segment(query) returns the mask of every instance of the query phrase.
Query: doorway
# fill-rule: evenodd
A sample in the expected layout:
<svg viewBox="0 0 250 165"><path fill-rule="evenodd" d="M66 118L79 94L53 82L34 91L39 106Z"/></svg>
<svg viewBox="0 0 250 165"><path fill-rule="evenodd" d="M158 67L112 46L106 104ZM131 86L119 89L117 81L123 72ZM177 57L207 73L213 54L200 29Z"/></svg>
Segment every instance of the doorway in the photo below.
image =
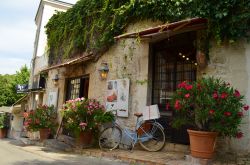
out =
<svg viewBox="0 0 250 165"><path fill-rule="evenodd" d="M160 122L163 124L166 129L166 133L169 139L170 138L172 142L177 143L188 144L189 142L188 136L185 128L178 130L173 129L171 126L171 122L174 117L174 109L168 106L170 101L172 94L176 91L177 85L183 81L195 81L197 72L196 53L196 32L188 32L186 33L182 33L156 43L151 44L151 55L152 63L151 61L152 75L152 83L151 104L158 104L160 110L161 116Z"/></svg>

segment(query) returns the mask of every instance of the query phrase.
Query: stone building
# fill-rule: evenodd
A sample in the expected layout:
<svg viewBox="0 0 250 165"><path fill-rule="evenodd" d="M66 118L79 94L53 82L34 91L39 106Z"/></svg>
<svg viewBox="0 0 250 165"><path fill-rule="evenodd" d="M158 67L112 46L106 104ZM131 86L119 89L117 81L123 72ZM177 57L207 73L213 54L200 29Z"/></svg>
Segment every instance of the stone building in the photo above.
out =
<svg viewBox="0 0 250 165"><path fill-rule="evenodd" d="M250 46L247 42L243 41L230 45L219 45L213 44L210 50L210 59L207 65L203 62L197 61L196 56L198 49L197 43L200 37L200 32L206 28L207 20L199 18L194 18L164 25L160 22L144 21L133 24L128 27L125 34L116 37L116 43L106 52L97 59L91 54L83 54L76 58L66 60L60 64L49 66L47 64L39 65L36 63L39 59L44 58L42 54L37 54L39 49L35 47L34 58L33 56L34 66L31 81L34 87L39 89L33 92L30 102L34 106L35 99L39 103L55 104L59 112L66 100L72 99L80 97L95 98L99 100L104 104L107 102L107 81L121 79L129 79L130 83L128 106L128 117L121 118L127 126L132 127L135 123L134 112L139 112L143 110L146 105L158 104L160 109L161 115L160 121L165 128L173 149L176 147L175 143L188 144L187 136L184 130L178 131L170 128L169 123L173 117L173 112L166 109L166 105L177 84L185 80L193 81L203 75L212 75L216 77L220 77L239 89L241 93L246 96L246 103L249 104L250 90L250 69L248 64L250 60ZM241 152L250 152L250 127L249 129L250 118L248 114L245 114L244 122L241 124L244 132L244 138L240 140L233 140L227 142L231 145L224 145L225 149L228 149ZM103 66L108 67L108 74L106 79L102 79L100 75L100 70ZM39 79L47 82L42 91L38 86L34 86ZM38 14L36 20L43 18ZM185 145L182 149L186 149ZM38 48L41 45L37 44Z"/></svg>

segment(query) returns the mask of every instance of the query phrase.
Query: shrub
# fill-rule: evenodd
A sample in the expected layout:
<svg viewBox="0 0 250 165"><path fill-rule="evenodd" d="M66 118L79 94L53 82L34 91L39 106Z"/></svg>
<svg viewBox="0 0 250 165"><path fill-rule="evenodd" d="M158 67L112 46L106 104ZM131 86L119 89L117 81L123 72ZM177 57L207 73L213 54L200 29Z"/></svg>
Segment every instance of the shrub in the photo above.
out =
<svg viewBox="0 0 250 165"><path fill-rule="evenodd" d="M37 131L42 128L48 128L52 130L56 127L57 123L56 121L57 115L56 111L53 106L41 105L39 105L37 109L35 111L33 110L28 111L30 112L25 112L23 115L25 119L24 125L26 129L32 132Z"/></svg>
<svg viewBox="0 0 250 165"><path fill-rule="evenodd" d="M114 115L110 112L105 112L104 106L100 104L101 103L94 99L77 98L77 99L72 100L68 100L64 105L63 109L62 110L62 114L65 121L65 127L70 130L72 130L75 134L79 133L82 131L91 131L95 132L98 131L98 126L104 123L112 121L114 119Z"/></svg>
<svg viewBox="0 0 250 165"><path fill-rule="evenodd" d="M178 88L173 96L172 103L176 113L176 116L173 123L173 127L177 128L181 126L186 124L191 125L194 129L204 131L212 131L217 132L221 135L231 137L236 137L240 138L243 134L239 128L245 111L249 110L249 106L243 103L244 96L242 96L238 90L230 86L230 84L223 81L219 79L212 77L207 77L192 83L188 82L183 82L178 85Z"/></svg>
<svg viewBox="0 0 250 165"><path fill-rule="evenodd" d="M3 128L9 128L9 115L6 113L1 113L0 116L0 126L1 130Z"/></svg>

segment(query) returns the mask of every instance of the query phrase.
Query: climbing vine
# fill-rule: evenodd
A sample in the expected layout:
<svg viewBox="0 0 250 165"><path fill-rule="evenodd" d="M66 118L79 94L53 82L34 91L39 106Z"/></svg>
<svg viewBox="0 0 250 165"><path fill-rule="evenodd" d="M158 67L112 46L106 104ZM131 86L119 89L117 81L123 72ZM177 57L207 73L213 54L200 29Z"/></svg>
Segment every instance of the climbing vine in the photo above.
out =
<svg viewBox="0 0 250 165"><path fill-rule="evenodd" d="M215 0L79 0L75 5L66 12L59 12L52 17L46 26L46 31L48 39L49 57L50 64L61 62L65 58L70 58L80 53L87 52L91 52L96 55L100 55L108 49L114 42L114 37L123 33L125 29L129 24L137 21L149 19L162 21L163 23L177 21L187 18L197 17L208 18L208 24L207 35L209 38L213 37L219 43L226 41L232 42L244 38L249 38L250 16L249 7L250 9L250 0L225 0L221 1Z"/></svg>

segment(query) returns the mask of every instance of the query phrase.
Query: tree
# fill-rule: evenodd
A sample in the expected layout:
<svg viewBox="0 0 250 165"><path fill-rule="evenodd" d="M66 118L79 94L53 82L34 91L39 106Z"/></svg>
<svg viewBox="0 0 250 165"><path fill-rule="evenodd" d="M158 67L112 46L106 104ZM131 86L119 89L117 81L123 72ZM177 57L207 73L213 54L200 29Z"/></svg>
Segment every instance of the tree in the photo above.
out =
<svg viewBox="0 0 250 165"><path fill-rule="evenodd" d="M23 96L25 94L17 94L16 89L16 85L19 84L28 84L29 79L29 75L30 75L28 67L25 64L24 66L20 68L20 70L15 73L17 74L11 75L8 74L4 75L0 75L0 106L10 106Z"/></svg>

